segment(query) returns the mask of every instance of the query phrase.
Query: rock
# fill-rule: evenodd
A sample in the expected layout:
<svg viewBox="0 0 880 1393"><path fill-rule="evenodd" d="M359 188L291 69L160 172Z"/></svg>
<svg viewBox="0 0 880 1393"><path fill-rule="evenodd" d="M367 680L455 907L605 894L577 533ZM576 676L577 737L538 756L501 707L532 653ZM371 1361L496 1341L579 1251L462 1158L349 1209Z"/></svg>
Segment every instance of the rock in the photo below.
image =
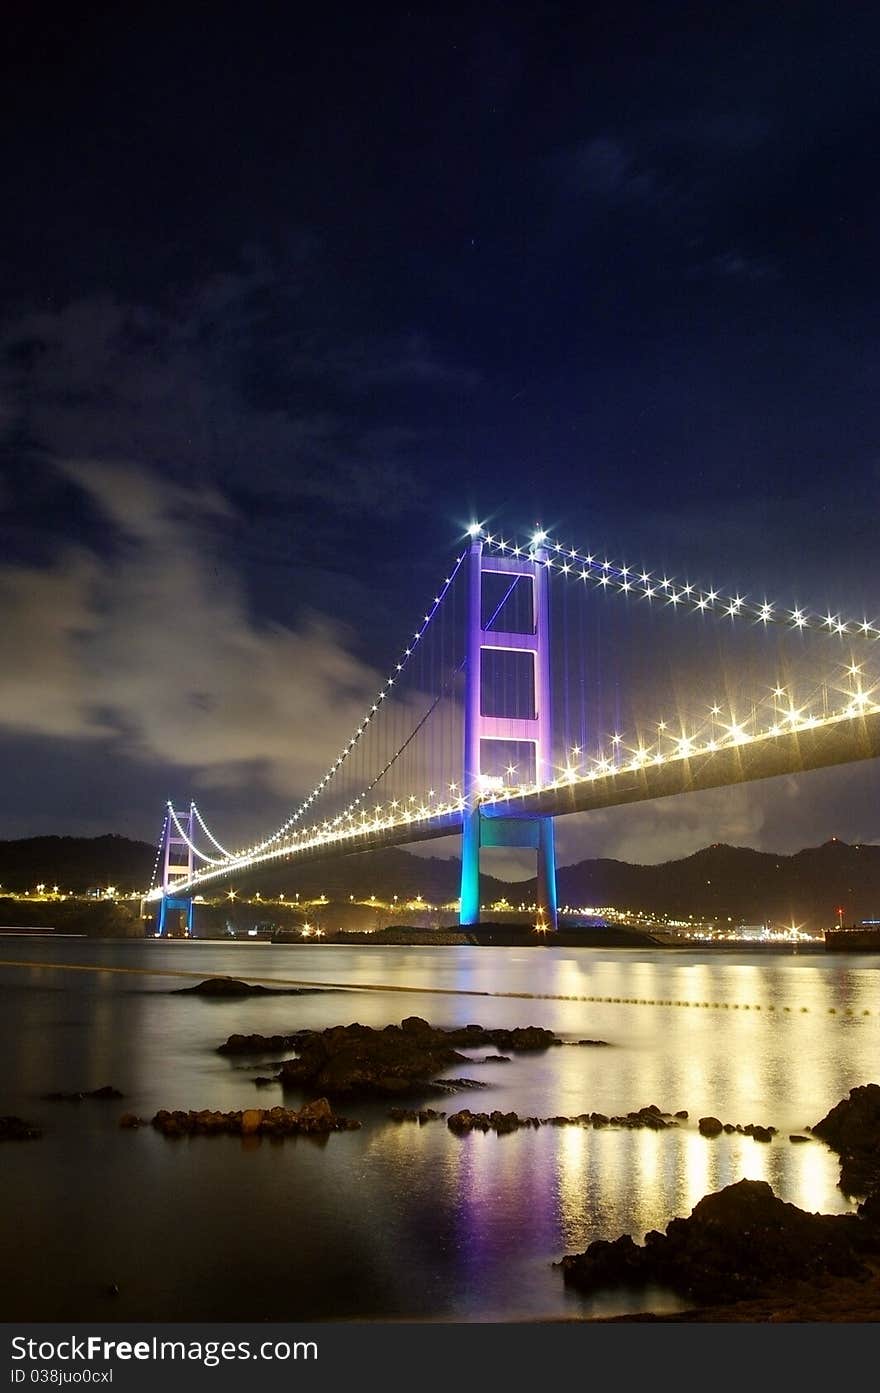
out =
<svg viewBox="0 0 880 1393"><path fill-rule="evenodd" d="M688 1110L679 1110L674 1113L674 1118L682 1120L687 1120L689 1116Z"/></svg>
<svg viewBox="0 0 880 1393"><path fill-rule="evenodd" d="M152 1118L152 1125L165 1136L174 1138L189 1135L215 1135L223 1133L250 1136L256 1135L281 1136L308 1134L319 1134L360 1128L361 1123L334 1115L327 1099L323 1098L307 1104L299 1111L280 1107L229 1112L161 1110Z"/></svg>
<svg viewBox="0 0 880 1393"><path fill-rule="evenodd" d="M237 1034L231 1035L224 1043L217 1047L219 1053L238 1054L257 1054L274 1053L287 1049L296 1043L298 1036L298 1032L287 1035L279 1035L265 1036L258 1034L245 1035Z"/></svg>
<svg viewBox="0 0 880 1393"><path fill-rule="evenodd" d="M503 1055L489 1055L479 1060L473 1061L476 1063L482 1063L487 1064L503 1062L510 1062L510 1057Z"/></svg>
<svg viewBox="0 0 880 1393"><path fill-rule="evenodd" d="M793 1143L804 1143L809 1142L810 1138L804 1135L798 1134L789 1134L789 1141Z"/></svg>
<svg viewBox="0 0 880 1393"><path fill-rule="evenodd" d="M43 1135L40 1128L15 1115L0 1116L0 1141L38 1139Z"/></svg>
<svg viewBox="0 0 880 1393"><path fill-rule="evenodd" d="M124 1097L124 1093L109 1085L105 1085L90 1091L60 1092L53 1092L43 1095L43 1101L81 1102L85 1099L110 1100L119 1100Z"/></svg>
<svg viewBox="0 0 880 1393"><path fill-rule="evenodd" d="M505 1030L487 1030L476 1024L447 1031L433 1027L420 1017L407 1017L400 1026L390 1025L380 1030L356 1023L318 1031L302 1031L288 1041L297 1048L297 1057L284 1063L278 1076L283 1084L332 1096L370 1095L395 1096L431 1088L445 1092L465 1086L481 1086L470 1080L440 1079L440 1075L454 1063L467 1062L459 1047L490 1044L515 1050L538 1050L560 1043L553 1033L537 1026ZM224 1049L242 1050L236 1037L231 1037Z"/></svg>
<svg viewBox="0 0 880 1393"><path fill-rule="evenodd" d="M723 1125L718 1118L709 1116L698 1119L698 1128L701 1135L708 1137L717 1137L723 1130Z"/></svg>
<svg viewBox="0 0 880 1393"><path fill-rule="evenodd" d="M653 1104L636 1111L632 1111L625 1116L609 1118L599 1113L584 1113L572 1116L558 1115L541 1118L526 1116L521 1117L514 1112L504 1113L496 1110L490 1113L475 1113L465 1108L448 1118L447 1125L454 1133L463 1134L473 1130L494 1131L499 1134L514 1131L520 1128L536 1128L542 1126L564 1127L569 1126L600 1128L609 1125L631 1128L645 1127L656 1131L677 1126L669 1114L664 1114Z"/></svg>
<svg viewBox="0 0 880 1393"><path fill-rule="evenodd" d="M134 1129L147 1124L148 1120L140 1117L133 1113L127 1112L122 1114L119 1120L119 1127L125 1129Z"/></svg>
<svg viewBox="0 0 880 1393"><path fill-rule="evenodd" d="M262 1087L274 1085L278 1082L277 1076L257 1076L252 1080L257 1086Z"/></svg>
<svg viewBox="0 0 880 1393"><path fill-rule="evenodd" d="M327 1098L322 1097L305 1104L299 1111L299 1116L302 1121L306 1119L327 1122L331 1121L333 1117L332 1109Z"/></svg>
<svg viewBox="0 0 880 1393"><path fill-rule="evenodd" d="M272 987L250 983L229 977L223 976L203 980L195 986L175 989L173 994L196 994L211 999L236 999L252 996L296 996L321 993L328 989L299 987L292 988Z"/></svg>
<svg viewBox="0 0 880 1393"><path fill-rule="evenodd" d="M584 1253L565 1257L561 1264L566 1282L588 1291L620 1283L659 1283L701 1302L727 1303L749 1298L768 1290L790 1288L794 1282L868 1277L871 1261L880 1251L880 1230L853 1214L831 1215L808 1214L778 1199L765 1181L742 1180L700 1200L689 1217L672 1219L664 1234L650 1233L640 1248L627 1235L615 1241L592 1243Z"/></svg>
<svg viewBox="0 0 880 1393"><path fill-rule="evenodd" d="M839 1186L847 1195L866 1196L880 1189L880 1085L872 1083L852 1088L847 1098L838 1103L824 1118L812 1126L812 1134L824 1141L839 1155L841 1163Z"/></svg>
<svg viewBox="0 0 880 1393"><path fill-rule="evenodd" d="M463 1078L448 1078L436 1080L429 1085L431 1092L451 1094L462 1091L483 1089L488 1086L485 1082L462 1077Z"/></svg>

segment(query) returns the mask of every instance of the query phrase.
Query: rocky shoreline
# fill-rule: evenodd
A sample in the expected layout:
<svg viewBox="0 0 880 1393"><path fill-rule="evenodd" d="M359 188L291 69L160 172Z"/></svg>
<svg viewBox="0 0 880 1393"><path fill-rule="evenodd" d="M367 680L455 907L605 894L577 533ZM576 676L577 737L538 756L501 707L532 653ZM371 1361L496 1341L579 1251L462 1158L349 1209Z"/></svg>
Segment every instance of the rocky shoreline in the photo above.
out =
<svg viewBox="0 0 880 1393"><path fill-rule="evenodd" d="M672 1217L664 1232L651 1231L638 1244L629 1233L595 1243L554 1263L566 1285L587 1294L658 1285L694 1303L689 1309L666 1315L647 1313L609 1318L619 1321L864 1321L880 1319L880 1083L858 1086L816 1123L788 1136L791 1143L822 1142L840 1157L840 1190L860 1202L854 1213L810 1214L780 1199L766 1182L744 1179L703 1197L687 1217ZM491 1028L476 1024L441 1030L416 1015L382 1029L356 1024L270 1035L231 1035L216 1050L234 1060L294 1051L294 1056L271 1064L278 1072L255 1080L312 1095L301 1107L246 1108L234 1111L161 1109L149 1119L125 1112L118 1121L124 1131L148 1127L169 1140L226 1135L259 1141L302 1136L325 1139L332 1133L358 1130L362 1122L334 1112L333 1099L374 1101L489 1086L483 1081L447 1075L451 1066L507 1063L512 1056L538 1053L564 1045L607 1046L602 1040L564 1041L544 1027ZM421 1104L392 1106L387 1116L398 1124L440 1122L464 1144L473 1133L505 1135L547 1127L669 1130L693 1125L686 1109L666 1110L653 1103L620 1114L520 1115L514 1111L458 1109L450 1114ZM774 1125L733 1123L710 1115L696 1118L696 1130L711 1147L720 1136L736 1134L770 1145L780 1136ZM13 1116L0 1118L0 1140L32 1140L43 1135L39 1126ZM123 1097L117 1089L107 1085L95 1089L45 1094L42 1101L69 1102ZM461 1051L488 1047L501 1052L476 1058Z"/></svg>

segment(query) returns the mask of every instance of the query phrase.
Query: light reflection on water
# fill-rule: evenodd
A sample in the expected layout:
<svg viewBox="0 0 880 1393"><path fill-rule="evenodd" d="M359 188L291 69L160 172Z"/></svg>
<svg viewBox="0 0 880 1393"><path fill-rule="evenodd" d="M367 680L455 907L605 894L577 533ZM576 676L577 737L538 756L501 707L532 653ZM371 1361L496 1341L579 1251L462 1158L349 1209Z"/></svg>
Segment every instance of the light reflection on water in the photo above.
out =
<svg viewBox="0 0 880 1393"><path fill-rule="evenodd" d="M2 1240L5 1319L420 1318L495 1320L660 1308L662 1293L610 1294L587 1301L566 1290L553 1262L595 1239L660 1229L711 1191L743 1177L767 1179L779 1196L811 1211L838 1212L850 1207L837 1188L838 1161L822 1144L791 1145L787 1135L813 1123L856 1084L877 1080L877 958L855 956L574 950L450 949L19 941L3 943L5 959L81 963L481 992L533 992L537 999L364 991L215 1003L174 994L182 979L1 967L3 1078L0 1112L31 1117L46 1129L41 1142L4 1146L6 1185ZM545 1025L567 1039L604 1038L611 1048L556 1048L499 1065L462 1064L449 1071L487 1080L486 1093L426 1102L453 1111L464 1105L548 1116L593 1111L620 1113L652 1103L691 1114L680 1130L662 1132L555 1128L455 1138L442 1123L396 1125L379 1102L339 1108L365 1123L359 1132L273 1143L221 1137L170 1143L151 1131L119 1132L122 1109L267 1107L283 1098L279 1087L257 1090L251 1079L265 1068L216 1054L216 1047L231 1031L265 1033L351 1022L380 1026L421 1014L436 1024ZM730 1122L773 1124L781 1135L769 1146L735 1134L708 1140L696 1133L696 1119L708 1112ZM125 1103L47 1104L42 1092L96 1087L106 1082L125 1091ZM548 999L555 995L604 998L593 1002ZM690 1005L633 1005L614 998Z"/></svg>

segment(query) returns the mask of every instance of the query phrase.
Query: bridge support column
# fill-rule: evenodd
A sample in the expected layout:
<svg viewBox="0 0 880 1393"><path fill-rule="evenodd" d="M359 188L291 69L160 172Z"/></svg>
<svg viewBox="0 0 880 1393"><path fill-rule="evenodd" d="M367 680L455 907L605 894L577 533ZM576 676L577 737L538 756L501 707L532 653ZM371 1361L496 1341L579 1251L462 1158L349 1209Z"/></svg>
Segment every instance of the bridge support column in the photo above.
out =
<svg viewBox="0 0 880 1393"><path fill-rule="evenodd" d="M479 806L465 810L463 819L461 853L460 925L477 925L480 920L480 869L481 819Z"/></svg>
<svg viewBox="0 0 880 1393"><path fill-rule="evenodd" d="M555 825L552 817L545 816L538 819L537 900L539 921L549 930L555 931L558 925L555 847Z"/></svg>
<svg viewBox="0 0 880 1393"><path fill-rule="evenodd" d="M194 906L192 896L175 895L175 887L183 883L192 881L194 868L193 845L193 812L192 803L187 813L176 813L169 802L165 826L162 851L162 896L157 910L156 931L159 936L168 936L168 911L186 911L186 935L192 938L194 925Z"/></svg>
<svg viewBox="0 0 880 1393"><path fill-rule="evenodd" d="M534 769L529 777L522 770L516 783L544 784L552 777L549 642L549 596L545 553L538 548L526 556L484 555L480 536L473 539L467 556L468 608L465 677L462 844L461 853L460 925L474 925L480 922L480 853L483 846L532 847L537 853L538 927L557 928L555 845L553 818L548 816L512 816L497 802L484 812L480 805L487 794L503 792L505 779L494 766L492 751L516 746ZM530 705L519 709L504 708L504 693L483 692L483 654L505 655L530 665ZM495 609L484 616L483 577L487 572L502 576L501 597ZM527 587L531 603L509 610L519 621L508 623L506 608L515 590Z"/></svg>

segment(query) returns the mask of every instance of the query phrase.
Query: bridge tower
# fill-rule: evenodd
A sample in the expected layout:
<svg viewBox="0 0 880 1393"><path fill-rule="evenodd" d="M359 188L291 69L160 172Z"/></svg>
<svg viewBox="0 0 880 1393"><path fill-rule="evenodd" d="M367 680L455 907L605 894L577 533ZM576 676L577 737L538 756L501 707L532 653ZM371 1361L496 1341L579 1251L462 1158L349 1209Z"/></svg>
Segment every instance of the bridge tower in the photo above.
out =
<svg viewBox="0 0 880 1393"><path fill-rule="evenodd" d="M189 937L193 935L194 915L193 900L191 896L182 896L175 893L176 887L182 882L191 882L194 869L193 836L194 813L192 803L186 812L175 812L169 802L162 847L160 853L162 868L162 897L158 907L156 931L161 936L168 936L167 911L184 911L186 915L186 932Z"/></svg>
<svg viewBox="0 0 880 1393"><path fill-rule="evenodd" d="M464 760L460 916L462 926L480 923L480 853L483 846L530 847L537 851L538 912L541 923L552 931L557 928L557 907L554 822L551 816L496 814L481 810L481 797L504 784L499 765L513 749L520 769L524 757L531 765L527 782L545 783L552 777L549 618L549 580L545 552L538 547L525 557L502 553L484 554L480 536L472 539L467 559L468 605L464 723ZM491 597L486 595L485 576L494 576Z"/></svg>

